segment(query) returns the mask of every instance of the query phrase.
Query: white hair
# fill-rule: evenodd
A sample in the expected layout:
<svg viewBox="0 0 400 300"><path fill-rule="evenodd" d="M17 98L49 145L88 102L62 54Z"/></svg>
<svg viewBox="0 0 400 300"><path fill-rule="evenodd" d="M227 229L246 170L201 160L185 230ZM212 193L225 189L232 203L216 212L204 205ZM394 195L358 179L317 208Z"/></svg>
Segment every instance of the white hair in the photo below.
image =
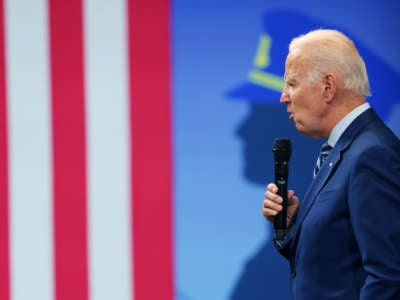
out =
<svg viewBox="0 0 400 300"><path fill-rule="evenodd" d="M334 73L338 78L344 88L360 95L366 96L370 96L370 87L366 67L364 62L357 50L353 42L345 35L337 30L319 29L297 37L293 39L289 46L289 52L298 47L305 49L303 57L311 66L309 77L310 82L317 82L321 80L323 75L329 72Z"/></svg>

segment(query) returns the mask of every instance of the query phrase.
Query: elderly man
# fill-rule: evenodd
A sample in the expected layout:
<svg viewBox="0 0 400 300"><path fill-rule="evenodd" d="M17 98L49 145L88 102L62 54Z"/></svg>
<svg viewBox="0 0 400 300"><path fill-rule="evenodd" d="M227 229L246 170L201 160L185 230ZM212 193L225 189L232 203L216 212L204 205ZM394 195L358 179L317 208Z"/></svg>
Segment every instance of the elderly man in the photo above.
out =
<svg viewBox="0 0 400 300"><path fill-rule="evenodd" d="M287 233L284 239L274 241L281 254L290 261L292 280L292 292L295 300L362 299L378 300L400 299L400 141L379 118L364 98L370 94L368 78L365 65L352 41L346 35L334 30L316 30L296 38L290 44L285 66L285 84L280 102L287 105L287 110L298 131L310 137L326 139L317 162L309 189L301 203L293 190L288 190ZM269 183L263 203L262 213L271 223L282 208L282 200L274 183Z"/></svg>

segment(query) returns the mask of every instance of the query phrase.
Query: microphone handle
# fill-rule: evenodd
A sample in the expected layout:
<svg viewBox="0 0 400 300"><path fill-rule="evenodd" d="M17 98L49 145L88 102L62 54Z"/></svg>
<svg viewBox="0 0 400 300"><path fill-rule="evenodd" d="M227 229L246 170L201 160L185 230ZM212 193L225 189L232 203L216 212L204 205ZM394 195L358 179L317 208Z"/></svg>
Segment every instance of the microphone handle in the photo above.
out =
<svg viewBox="0 0 400 300"><path fill-rule="evenodd" d="M282 209L275 218L274 223L275 235L275 239L281 240L285 238L286 231L287 215L287 206L288 198L287 200L288 182L288 163L284 161L280 161L275 163L275 183L278 188L278 195L281 196L283 200L282 205Z"/></svg>

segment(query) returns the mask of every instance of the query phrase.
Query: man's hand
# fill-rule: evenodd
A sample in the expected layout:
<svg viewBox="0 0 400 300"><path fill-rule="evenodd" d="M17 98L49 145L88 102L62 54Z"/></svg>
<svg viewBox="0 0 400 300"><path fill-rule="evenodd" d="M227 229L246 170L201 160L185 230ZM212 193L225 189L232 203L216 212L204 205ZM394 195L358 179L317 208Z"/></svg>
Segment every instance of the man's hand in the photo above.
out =
<svg viewBox="0 0 400 300"><path fill-rule="evenodd" d="M274 183L270 183L267 187L267 191L265 193L265 199L264 197L262 212L266 219L272 224L274 224L274 220L276 215L283 209L281 204L283 200L278 194L278 187ZM288 194L287 217L287 229L291 226L294 219L297 213L299 205L299 198L295 194L294 190L288 190Z"/></svg>

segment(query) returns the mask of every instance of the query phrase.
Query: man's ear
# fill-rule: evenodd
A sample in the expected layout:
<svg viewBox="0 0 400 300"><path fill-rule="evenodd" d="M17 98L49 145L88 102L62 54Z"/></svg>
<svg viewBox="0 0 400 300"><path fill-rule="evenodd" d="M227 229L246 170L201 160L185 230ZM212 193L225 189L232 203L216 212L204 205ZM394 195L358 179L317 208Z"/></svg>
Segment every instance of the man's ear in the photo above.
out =
<svg viewBox="0 0 400 300"><path fill-rule="evenodd" d="M328 103L333 99L336 92L337 84L337 80L334 74L330 73L327 73L323 78L323 96L324 100Z"/></svg>

